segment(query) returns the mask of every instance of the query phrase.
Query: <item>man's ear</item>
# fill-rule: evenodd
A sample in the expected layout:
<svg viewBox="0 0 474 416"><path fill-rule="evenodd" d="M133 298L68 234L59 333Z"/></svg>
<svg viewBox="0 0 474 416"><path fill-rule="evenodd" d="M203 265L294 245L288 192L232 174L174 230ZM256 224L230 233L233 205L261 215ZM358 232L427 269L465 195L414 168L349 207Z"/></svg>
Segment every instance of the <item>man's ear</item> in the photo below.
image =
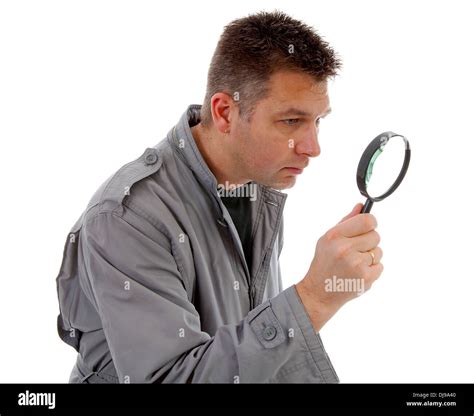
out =
<svg viewBox="0 0 474 416"><path fill-rule="evenodd" d="M224 134L230 130L231 122L231 110L234 108L235 104L233 101L232 97L227 94L222 92L218 92L211 97L211 112L214 126L220 133Z"/></svg>

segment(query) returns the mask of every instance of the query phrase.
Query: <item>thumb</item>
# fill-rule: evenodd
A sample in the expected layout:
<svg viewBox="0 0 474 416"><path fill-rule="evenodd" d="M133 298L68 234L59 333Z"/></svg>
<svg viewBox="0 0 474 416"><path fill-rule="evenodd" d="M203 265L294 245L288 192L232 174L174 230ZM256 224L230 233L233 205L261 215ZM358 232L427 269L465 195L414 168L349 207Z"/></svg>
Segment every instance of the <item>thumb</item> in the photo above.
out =
<svg viewBox="0 0 474 416"><path fill-rule="evenodd" d="M342 219L339 223L341 223L359 214L360 214L361 211L363 207L363 203L359 203L355 205L351 212Z"/></svg>

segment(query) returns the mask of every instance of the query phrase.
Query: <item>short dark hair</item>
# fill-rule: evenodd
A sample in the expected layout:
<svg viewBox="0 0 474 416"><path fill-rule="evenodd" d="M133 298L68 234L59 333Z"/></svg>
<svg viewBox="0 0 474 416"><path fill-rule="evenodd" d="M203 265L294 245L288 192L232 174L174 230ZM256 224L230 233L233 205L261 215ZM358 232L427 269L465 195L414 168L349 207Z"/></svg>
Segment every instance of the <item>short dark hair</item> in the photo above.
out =
<svg viewBox="0 0 474 416"><path fill-rule="evenodd" d="M273 73L280 70L296 70L310 75L318 82L337 76L342 64L336 53L317 33L313 28L279 11L273 12L262 12L232 21L224 29L216 48L209 67L206 93L201 112L201 123L205 126L210 126L212 119L210 104L212 96L218 92L224 92L232 96L238 104L240 116L249 120L257 102L266 97L268 80Z"/></svg>

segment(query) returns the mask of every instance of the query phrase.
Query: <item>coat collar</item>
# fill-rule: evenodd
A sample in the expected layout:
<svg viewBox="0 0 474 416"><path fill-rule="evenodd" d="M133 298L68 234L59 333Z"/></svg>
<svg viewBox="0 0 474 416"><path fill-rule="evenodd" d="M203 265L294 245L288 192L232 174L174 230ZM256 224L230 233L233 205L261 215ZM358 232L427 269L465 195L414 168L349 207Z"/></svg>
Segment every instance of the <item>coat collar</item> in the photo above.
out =
<svg viewBox="0 0 474 416"><path fill-rule="evenodd" d="M217 181L200 153L190 129L199 122L201 105L190 105L180 119L177 125L169 131L167 138L174 151L186 164L194 174L196 178L211 195L218 211L216 220L222 227L229 227L250 287L251 301L251 308L262 301L273 251L278 239L278 256L282 245L283 212L287 196L286 194L267 186L256 183L257 187L256 201L251 204L248 215L252 225L253 234L252 238L253 258L251 268L246 263L244 252L239 236L232 219L218 194Z"/></svg>
<svg viewBox="0 0 474 416"><path fill-rule="evenodd" d="M204 187L207 191L218 197L218 184L216 178L209 168L201 154L197 146L190 128L199 123L201 105L193 104L188 106L187 110L183 113L178 123L168 133L167 138L173 149L185 162L194 173L197 179ZM264 195L269 196L271 200L279 205L284 205L287 195L277 190L262 184L257 184L258 190L258 195Z"/></svg>

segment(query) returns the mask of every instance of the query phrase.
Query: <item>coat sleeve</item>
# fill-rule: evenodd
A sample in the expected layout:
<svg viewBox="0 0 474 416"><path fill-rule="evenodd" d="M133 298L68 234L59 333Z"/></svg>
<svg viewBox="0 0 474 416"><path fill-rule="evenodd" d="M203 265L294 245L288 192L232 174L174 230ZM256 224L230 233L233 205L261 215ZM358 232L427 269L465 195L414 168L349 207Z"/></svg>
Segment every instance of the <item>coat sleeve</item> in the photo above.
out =
<svg viewBox="0 0 474 416"><path fill-rule="evenodd" d="M261 382L339 382L319 337L314 329L293 285L254 309L236 325L226 325L219 328L213 336L201 330L200 319L186 289L186 281L181 274L173 253L172 243L158 228L134 217L126 217L110 212L102 212L89 219L82 229L81 245L83 266L82 284L87 285L99 314L120 382L140 383L163 382L209 382L228 383Z"/></svg>

